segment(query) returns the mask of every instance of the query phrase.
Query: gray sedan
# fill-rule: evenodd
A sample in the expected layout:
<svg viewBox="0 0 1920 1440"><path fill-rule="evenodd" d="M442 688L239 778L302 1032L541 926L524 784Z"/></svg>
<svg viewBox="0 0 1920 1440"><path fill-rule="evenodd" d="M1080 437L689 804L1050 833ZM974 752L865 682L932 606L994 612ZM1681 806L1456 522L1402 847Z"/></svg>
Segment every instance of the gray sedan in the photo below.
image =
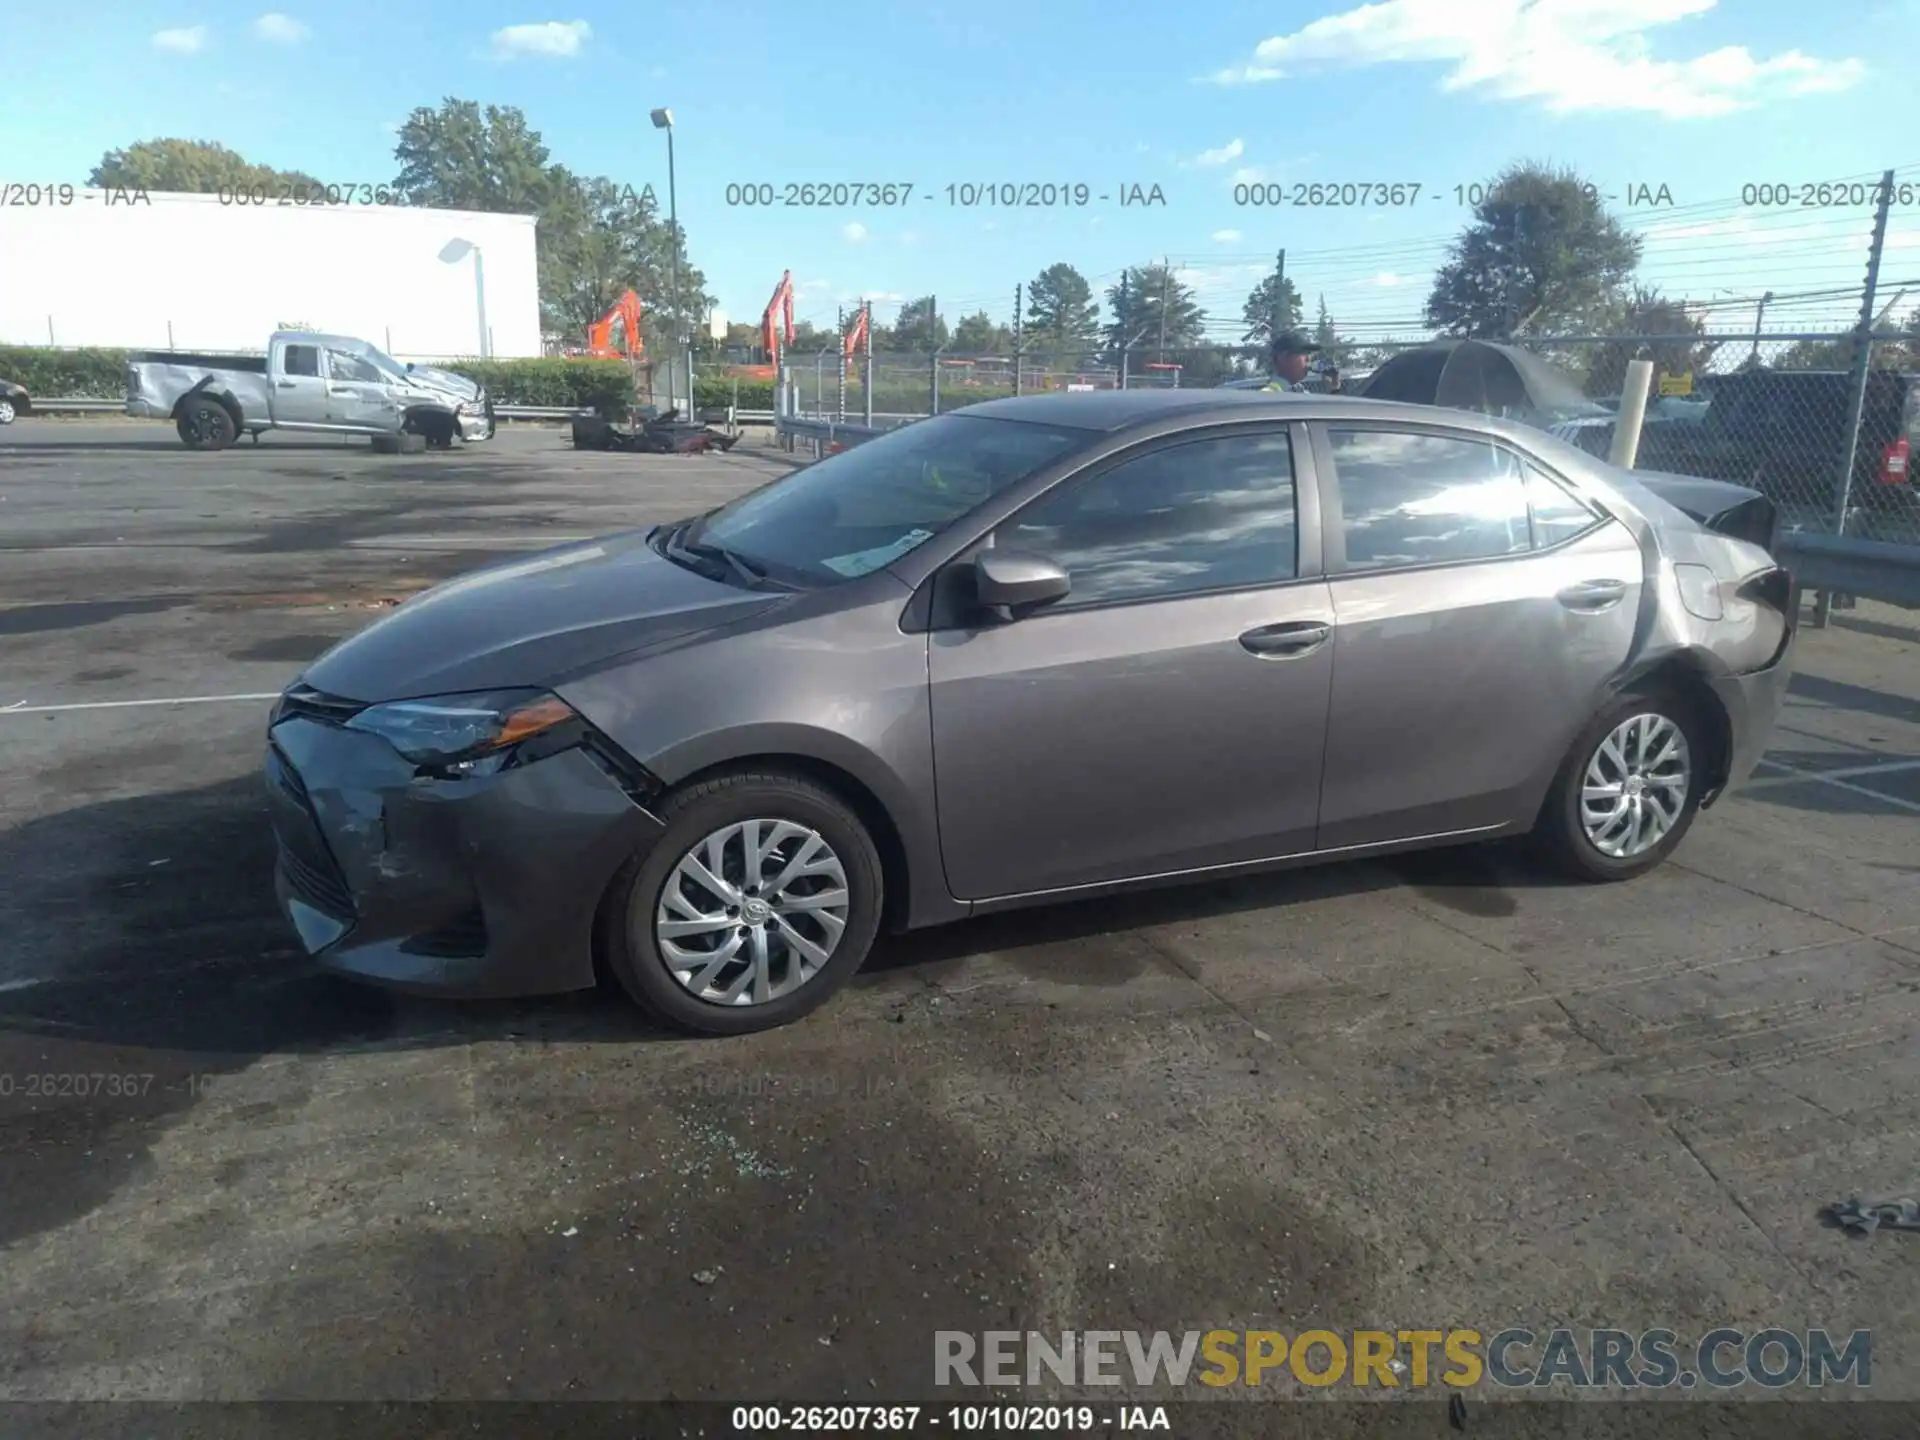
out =
<svg viewBox="0 0 1920 1440"><path fill-rule="evenodd" d="M1784 690L1798 597L1762 546L1700 525L1639 480L1539 431L1458 411L1320 396L1206 390L1057 395L998 401L922 421L811 466L702 516L486 568L423 593L316 661L277 704L267 748L283 907L322 965L369 981L456 996L567 992L609 976L664 1021L698 1033L743 1033L795 1019L850 979L880 933L1136 887L1522 834L1574 878L1622 881L1655 867L1762 752Z"/></svg>

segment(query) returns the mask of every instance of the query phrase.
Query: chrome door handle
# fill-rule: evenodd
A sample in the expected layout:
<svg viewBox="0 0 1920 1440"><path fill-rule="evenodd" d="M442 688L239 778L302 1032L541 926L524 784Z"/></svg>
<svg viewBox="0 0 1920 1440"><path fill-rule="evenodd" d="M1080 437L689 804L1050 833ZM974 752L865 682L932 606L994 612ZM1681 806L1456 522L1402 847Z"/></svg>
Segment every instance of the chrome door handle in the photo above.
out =
<svg viewBox="0 0 1920 1440"><path fill-rule="evenodd" d="M292 380L284 379L278 382L278 387L284 389L291 389L296 388L296 382Z"/></svg>
<svg viewBox="0 0 1920 1440"><path fill-rule="evenodd" d="M351 388L343 387L335 387L330 389L329 394L336 397L352 398L357 395L357 392Z"/></svg>
<svg viewBox="0 0 1920 1440"><path fill-rule="evenodd" d="M1623 600L1627 589L1625 582L1609 579L1582 581L1559 591L1556 597L1563 607L1581 613L1598 613L1611 609Z"/></svg>
<svg viewBox="0 0 1920 1440"><path fill-rule="evenodd" d="M1325 644L1331 634L1331 626L1321 622L1283 622L1247 631L1239 637L1240 645L1249 652L1262 658L1293 658L1311 653Z"/></svg>

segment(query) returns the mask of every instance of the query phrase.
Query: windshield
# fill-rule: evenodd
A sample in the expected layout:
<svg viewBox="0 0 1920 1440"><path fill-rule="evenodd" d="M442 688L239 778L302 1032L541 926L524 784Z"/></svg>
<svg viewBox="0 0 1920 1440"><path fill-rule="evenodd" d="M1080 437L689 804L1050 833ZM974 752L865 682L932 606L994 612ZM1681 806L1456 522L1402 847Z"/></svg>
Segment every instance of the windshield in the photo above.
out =
<svg viewBox="0 0 1920 1440"><path fill-rule="evenodd" d="M1095 439L1094 431L953 414L918 422L859 445L727 505L694 526L684 543L722 547L777 578L808 584L833 584L873 572L907 555L979 505Z"/></svg>

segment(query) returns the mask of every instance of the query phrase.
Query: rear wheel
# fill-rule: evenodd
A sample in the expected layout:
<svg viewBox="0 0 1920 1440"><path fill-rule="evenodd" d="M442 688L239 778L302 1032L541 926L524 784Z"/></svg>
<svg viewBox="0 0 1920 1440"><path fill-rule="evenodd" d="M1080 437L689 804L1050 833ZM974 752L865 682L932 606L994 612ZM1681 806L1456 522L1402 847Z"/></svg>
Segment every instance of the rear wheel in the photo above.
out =
<svg viewBox="0 0 1920 1440"><path fill-rule="evenodd" d="M883 898L882 866L872 838L854 812L832 793L801 777L776 773L735 773L703 782L673 796L662 809L667 829L646 854L628 865L614 881L603 934L609 970L633 999L676 1028L703 1034L740 1035L789 1023L821 1005L861 967L877 933Z"/></svg>
<svg viewBox="0 0 1920 1440"><path fill-rule="evenodd" d="M1698 812L1706 750L1702 728L1690 707L1664 693L1636 693L1620 697L1595 717L1573 746L1547 800L1536 833L1560 868L1576 878L1597 883L1630 879L1656 868L1678 846Z"/></svg>
<svg viewBox="0 0 1920 1440"><path fill-rule="evenodd" d="M237 425L231 412L217 401L205 398L190 400L181 406L176 419L176 431L188 448L199 450L221 450L232 444L237 437Z"/></svg>

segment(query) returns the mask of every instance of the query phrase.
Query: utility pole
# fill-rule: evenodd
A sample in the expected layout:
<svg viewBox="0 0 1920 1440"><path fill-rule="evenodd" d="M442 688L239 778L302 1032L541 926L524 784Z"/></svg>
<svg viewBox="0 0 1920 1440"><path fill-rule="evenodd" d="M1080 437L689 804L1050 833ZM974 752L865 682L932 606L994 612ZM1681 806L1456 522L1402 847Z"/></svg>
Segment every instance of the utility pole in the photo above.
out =
<svg viewBox="0 0 1920 1440"><path fill-rule="evenodd" d="M926 315L930 358L930 414L936 416L940 413L939 406L939 346L937 336L937 298L929 295Z"/></svg>
<svg viewBox="0 0 1920 1440"><path fill-rule="evenodd" d="M1774 297L1771 290L1764 292L1757 305L1752 347L1748 364L1756 366L1760 363L1759 349L1765 310Z"/></svg>
<svg viewBox="0 0 1920 1440"><path fill-rule="evenodd" d="M1022 377L1022 347L1023 343L1022 320L1024 285L1016 285L1014 301L1013 322L1013 390L1015 397L1023 394Z"/></svg>
<svg viewBox="0 0 1920 1440"><path fill-rule="evenodd" d="M1269 329L1269 349L1285 328L1285 249L1281 248L1277 254L1271 317Z"/></svg>
<svg viewBox="0 0 1920 1440"><path fill-rule="evenodd" d="M873 338L871 302L862 299L864 360L863 371L863 396L864 424L870 428L873 422Z"/></svg>
<svg viewBox="0 0 1920 1440"><path fill-rule="evenodd" d="M836 417L841 420L845 420L845 410L847 375L846 317L844 307L840 306L836 310L836 336L839 353L838 374L838 397L836 411Z"/></svg>
<svg viewBox="0 0 1920 1440"><path fill-rule="evenodd" d="M1118 335L1119 339L1119 389L1126 390L1128 381L1128 357L1131 320L1129 293L1130 271L1123 271L1117 310L1119 317Z"/></svg>
<svg viewBox="0 0 1920 1440"><path fill-rule="evenodd" d="M1890 169L1883 174L1877 203L1860 312L1854 335L1850 383L1849 427L1843 467L1837 486L1838 498L1834 515L1834 534L1844 536L1870 368L1877 285L1883 252L1895 175ZM1830 597L1823 593L1820 601L1823 611ZM1824 612L1817 618L1824 624Z"/></svg>
<svg viewBox="0 0 1920 1440"><path fill-rule="evenodd" d="M1171 280L1170 257L1163 256L1161 298L1159 320L1158 358L1162 363L1165 359L1166 333Z"/></svg>

